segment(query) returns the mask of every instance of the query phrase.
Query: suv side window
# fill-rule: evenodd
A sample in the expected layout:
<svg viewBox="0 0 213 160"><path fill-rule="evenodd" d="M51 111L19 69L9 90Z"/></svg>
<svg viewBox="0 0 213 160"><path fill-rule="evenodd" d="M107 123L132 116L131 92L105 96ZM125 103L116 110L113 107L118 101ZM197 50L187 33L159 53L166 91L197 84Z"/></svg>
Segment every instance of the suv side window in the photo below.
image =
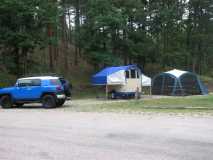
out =
<svg viewBox="0 0 213 160"><path fill-rule="evenodd" d="M31 86L41 86L41 80L39 79L32 79L31 82Z"/></svg>
<svg viewBox="0 0 213 160"><path fill-rule="evenodd" d="M31 80L25 79L21 80L20 81L19 79L18 84L19 87L23 87L30 86L31 82Z"/></svg>
<svg viewBox="0 0 213 160"><path fill-rule="evenodd" d="M59 79L51 79L50 82L50 84L55 86L60 85L62 85Z"/></svg>
<svg viewBox="0 0 213 160"><path fill-rule="evenodd" d="M39 79L22 79L24 80L19 80L18 83L19 88L20 87L33 86L41 86L41 80Z"/></svg>

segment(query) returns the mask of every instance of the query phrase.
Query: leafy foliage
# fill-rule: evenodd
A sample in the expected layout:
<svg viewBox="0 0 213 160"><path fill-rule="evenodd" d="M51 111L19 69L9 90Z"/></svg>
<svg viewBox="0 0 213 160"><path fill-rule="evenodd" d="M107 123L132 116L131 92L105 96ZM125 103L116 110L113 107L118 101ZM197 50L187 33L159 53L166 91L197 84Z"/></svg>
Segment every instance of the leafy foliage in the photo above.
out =
<svg viewBox="0 0 213 160"><path fill-rule="evenodd" d="M42 0L1 0L0 3L0 66L3 65L10 73L18 75L26 72L30 72L31 64L36 68L37 61L33 59L35 52L41 49L45 50L49 44L47 61L51 67L58 66L63 63L63 72L66 73L66 70L69 65L69 60L75 59L74 65L81 65L78 59L85 59L94 66L99 68L104 66L137 63L145 68L157 68L156 71L161 69L170 68L177 68L189 70L203 74L212 73L213 47L213 4L212 0L175 0L171 1L159 0L60 0L62 1L50 0L46 1ZM70 55L68 49L74 46L75 54ZM38 51L37 55L43 56L42 52ZM47 63L39 65L44 67ZM61 58L63 61L56 61ZM149 73L153 73L152 69Z"/></svg>
<svg viewBox="0 0 213 160"><path fill-rule="evenodd" d="M33 52L35 48L39 47L40 48L44 47L48 44L47 33L46 29L48 24L53 24L56 18L56 13L57 5L53 3L47 2L40 0L33 1L23 0L2 0L0 3L0 46L2 50L3 60L4 64L8 67L11 72L18 75L24 73L29 65L28 60L30 63L30 57L29 53ZM11 60L14 64L12 68L8 61L8 56L10 56L12 60Z"/></svg>

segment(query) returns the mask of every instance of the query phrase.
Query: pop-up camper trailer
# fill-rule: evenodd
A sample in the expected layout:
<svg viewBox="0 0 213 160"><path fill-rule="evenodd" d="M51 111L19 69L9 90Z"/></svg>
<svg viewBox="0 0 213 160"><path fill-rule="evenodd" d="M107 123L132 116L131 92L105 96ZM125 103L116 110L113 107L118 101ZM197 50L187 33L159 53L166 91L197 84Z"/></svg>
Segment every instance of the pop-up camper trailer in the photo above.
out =
<svg viewBox="0 0 213 160"><path fill-rule="evenodd" d="M108 97L115 98L129 98L134 97L141 93L141 83L142 85L141 76L141 70L135 65L129 65L127 66L107 67L96 74L92 76L92 84L95 85L99 85L106 86L106 93Z"/></svg>

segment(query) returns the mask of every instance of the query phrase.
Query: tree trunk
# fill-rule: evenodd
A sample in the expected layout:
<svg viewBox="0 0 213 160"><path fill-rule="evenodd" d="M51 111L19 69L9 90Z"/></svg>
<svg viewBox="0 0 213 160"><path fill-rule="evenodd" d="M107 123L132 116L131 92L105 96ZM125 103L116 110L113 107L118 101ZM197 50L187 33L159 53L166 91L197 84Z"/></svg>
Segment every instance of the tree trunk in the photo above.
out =
<svg viewBox="0 0 213 160"><path fill-rule="evenodd" d="M196 57L192 57L192 72L196 72Z"/></svg>
<svg viewBox="0 0 213 160"><path fill-rule="evenodd" d="M49 67L50 71L53 71L54 69L54 65L53 60L54 62L53 53L53 47L51 43L52 42L49 42L49 53L48 51L49 55ZM53 36L53 32L51 24L48 24L48 34L49 40L51 40L51 39Z"/></svg>
<svg viewBox="0 0 213 160"><path fill-rule="evenodd" d="M63 15L61 16L62 32L62 53L64 65L64 70L68 70L69 68L68 69L68 64L69 56L67 55L68 51L67 35L67 34L66 30L67 31L66 16L66 7L64 1L62 1L63 6L64 10Z"/></svg>
<svg viewBox="0 0 213 160"><path fill-rule="evenodd" d="M22 73L21 72L20 59L19 49L20 48L16 47L13 52L14 56L15 54L15 59L14 59L16 67L16 69L15 73L17 77L21 76Z"/></svg>
<svg viewBox="0 0 213 160"><path fill-rule="evenodd" d="M78 57L79 53L80 41L79 37L80 31L80 2L79 0L75 0L75 54L74 61L76 62L74 62L77 67L78 63Z"/></svg>

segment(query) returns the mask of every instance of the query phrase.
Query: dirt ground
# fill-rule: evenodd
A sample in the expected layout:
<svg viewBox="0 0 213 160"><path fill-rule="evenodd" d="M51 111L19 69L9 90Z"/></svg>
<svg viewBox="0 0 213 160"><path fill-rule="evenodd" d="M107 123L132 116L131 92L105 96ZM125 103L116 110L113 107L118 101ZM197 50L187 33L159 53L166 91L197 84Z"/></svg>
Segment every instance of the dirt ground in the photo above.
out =
<svg viewBox="0 0 213 160"><path fill-rule="evenodd" d="M72 112L63 108L46 110L42 108L30 106L25 108L7 109L6 110L0 109L0 160L101 160L139 160L143 159L148 160L210 160L213 156L213 117L209 116L196 116L184 115L180 116L176 115L142 114L100 113L94 113ZM84 105L91 104L91 100L75 100L66 104L65 107L70 107L71 103ZM94 104L95 105L104 101L95 101Z"/></svg>
<svg viewBox="0 0 213 160"><path fill-rule="evenodd" d="M124 102L134 100L134 99L127 100L123 99L124 100L120 99L122 100L107 100L104 98L95 98L97 99L92 98L90 99L77 99L70 101L67 102L66 105L72 105L76 106L81 105L89 105L104 104L102 103L106 104L113 103ZM151 95L143 95L140 100L146 100L155 99L170 98L174 98L174 95L173 97L169 96L165 96Z"/></svg>

